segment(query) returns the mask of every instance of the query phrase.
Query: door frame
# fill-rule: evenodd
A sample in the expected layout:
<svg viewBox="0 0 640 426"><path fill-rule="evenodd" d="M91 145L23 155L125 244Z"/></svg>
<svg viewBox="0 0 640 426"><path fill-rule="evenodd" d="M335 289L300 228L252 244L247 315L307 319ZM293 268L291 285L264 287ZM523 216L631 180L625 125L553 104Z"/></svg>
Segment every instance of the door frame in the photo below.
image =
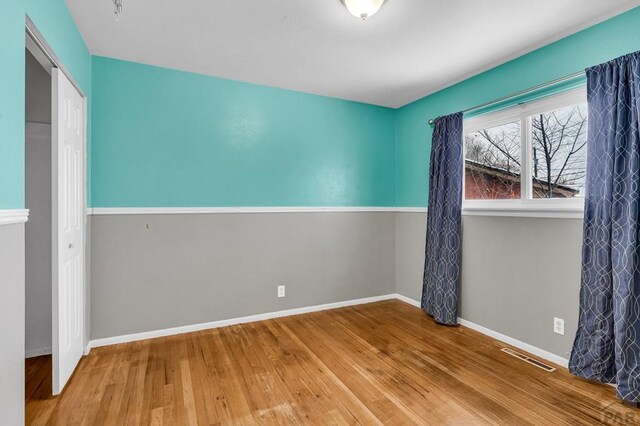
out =
<svg viewBox="0 0 640 426"><path fill-rule="evenodd" d="M87 308L89 291L88 287L87 264L89 257L87 242L89 238L87 226L87 157L88 115L88 102L87 95L78 84L32 21L27 14L25 30L25 47L51 75L52 69L56 68L64 74L81 96L83 113L83 139L82 190L83 216L81 223L83 230L83 243L84 261L82 265L83 287L84 299L81 314L81 321L83 329L83 352L85 356L90 352L87 335L88 327ZM56 258L59 250L56 243L52 240L52 258ZM55 265L52 264L51 276L52 280L57 280L57 273L54 277ZM53 162L57 162L57 155L52 155L52 166L54 166ZM52 226L52 233L57 229L57 223ZM57 218L57 214L52 211L53 217ZM55 325L52 317L52 330ZM57 102L57 99L52 99L52 102ZM52 181L52 185L57 183Z"/></svg>

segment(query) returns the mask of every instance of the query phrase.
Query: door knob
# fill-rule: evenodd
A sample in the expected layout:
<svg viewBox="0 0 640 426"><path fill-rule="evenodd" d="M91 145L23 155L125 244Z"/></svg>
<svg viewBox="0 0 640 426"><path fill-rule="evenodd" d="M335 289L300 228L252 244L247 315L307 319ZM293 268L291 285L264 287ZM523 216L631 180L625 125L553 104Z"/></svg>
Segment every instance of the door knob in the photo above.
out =
<svg viewBox="0 0 640 426"><path fill-rule="evenodd" d="M68 249L73 249L74 248L74 244L73 243L69 243L68 247L70 248Z"/></svg>

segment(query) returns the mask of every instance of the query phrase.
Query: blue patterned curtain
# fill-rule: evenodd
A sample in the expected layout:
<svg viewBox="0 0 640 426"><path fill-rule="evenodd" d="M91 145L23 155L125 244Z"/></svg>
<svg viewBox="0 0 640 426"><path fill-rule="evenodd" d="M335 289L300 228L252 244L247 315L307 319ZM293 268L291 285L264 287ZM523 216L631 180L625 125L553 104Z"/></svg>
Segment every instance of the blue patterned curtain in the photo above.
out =
<svg viewBox="0 0 640 426"><path fill-rule="evenodd" d="M589 114L587 173L579 325L569 364L570 371L578 376L606 383L616 383L619 397L630 402L640 402L640 138L639 130L640 110L640 52L591 68L587 70Z"/></svg>
<svg viewBox="0 0 640 426"><path fill-rule="evenodd" d="M421 306L436 322L449 325L457 324L458 294L458 287L460 272L462 182L463 170L463 119L462 112L436 119L432 142L429 175L429 194L423 286Z"/></svg>

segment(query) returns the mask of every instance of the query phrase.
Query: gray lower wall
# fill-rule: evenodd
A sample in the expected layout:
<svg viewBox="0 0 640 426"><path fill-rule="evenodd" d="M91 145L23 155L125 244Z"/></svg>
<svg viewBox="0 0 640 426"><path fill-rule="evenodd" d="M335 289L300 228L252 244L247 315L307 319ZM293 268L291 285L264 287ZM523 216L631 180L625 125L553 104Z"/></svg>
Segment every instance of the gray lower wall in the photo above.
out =
<svg viewBox="0 0 640 426"><path fill-rule="evenodd" d="M24 391L25 319L25 267L24 258L25 248L23 223L11 225L0 225L0 290L2 294L0 298L0 425L24 425Z"/></svg>
<svg viewBox="0 0 640 426"><path fill-rule="evenodd" d="M419 301L421 291L426 217L424 213L333 213L212 214L198 215L132 215L92 216L91 221L91 272L90 315L92 339L142 332L398 292ZM568 355L577 326L582 226L582 220L464 216L464 231L460 315L464 319L564 357ZM553 334L553 316L565 319L565 336ZM276 298L277 284L287 285L287 298Z"/></svg>
<svg viewBox="0 0 640 426"><path fill-rule="evenodd" d="M572 219L526 218L463 216L463 254L459 317L566 358L571 347L577 326L580 280L582 232L582 220ZM397 213L396 256L397 262L396 277L398 293L420 301L424 255L426 215L422 213ZM563 318L565 322L565 336L553 333L553 317Z"/></svg>
<svg viewBox="0 0 640 426"><path fill-rule="evenodd" d="M396 220L396 287L397 293L408 297L414 300L420 300L421 294L426 236L426 212L424 213L397 213Z"/></svg>
<svg viewBox="0 0 640 426"><path fill-rule="evenodd" d="M171 215L136 215L92 216L91 225L91 338L95 339L213 321L281 310L395 293L395 213L326 213L290 213ZM286 285L286 298L278 299L276 293L277 284Z"/></svg>

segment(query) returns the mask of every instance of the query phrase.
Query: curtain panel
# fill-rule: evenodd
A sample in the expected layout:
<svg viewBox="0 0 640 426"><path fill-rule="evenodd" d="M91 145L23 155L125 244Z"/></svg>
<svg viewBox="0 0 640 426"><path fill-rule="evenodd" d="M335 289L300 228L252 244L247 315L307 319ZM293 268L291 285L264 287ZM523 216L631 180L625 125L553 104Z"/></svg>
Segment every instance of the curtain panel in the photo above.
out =
<svg viewBox="0 0 640 426"><path fill-rule="evenodd" d="M421 305L423 310L433 317L436 322L449 325L457 325L458 297L458 288L460 277L461 245L461 222L463 159L463 113L458 113L436 119L431 149L429 176L429 193L423 286Z"/></svg>
<svg viewBox="0 0 640 426"><path fill-rule="evenodd" d="M594 67L587 70L587 82L589 113L587 175L585 204L579 324L570 359L569 368L571 372L584 378L617 385L618 397L630 402L640 402L640 136L639 131L640 109L640 51Z"/></svg>

